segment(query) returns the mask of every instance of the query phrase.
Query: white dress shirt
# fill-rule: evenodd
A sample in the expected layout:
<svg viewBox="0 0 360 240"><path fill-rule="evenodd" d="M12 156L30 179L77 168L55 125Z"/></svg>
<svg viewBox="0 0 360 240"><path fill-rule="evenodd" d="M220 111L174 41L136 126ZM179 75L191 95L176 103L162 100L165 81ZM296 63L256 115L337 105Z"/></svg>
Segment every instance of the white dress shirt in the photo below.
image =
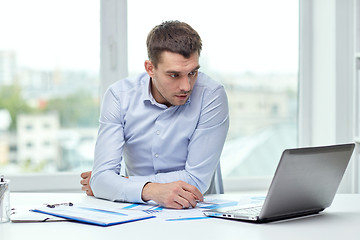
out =
<svg viewBox="0 0 360 240"><path fill-rule="evenodd" d="M148 182L167 183L181 180L193 185L203 193L207 190L219 161L229 126L228 104L226 94L223 86L206 75L199 72L198 77L188 100L184 105L168 107L155 101L150 90L150 77L145 73L133 78L129 78L118 81L110 86L104 96L99 121L100 125L95 150L95 159L90 184L95 196L114 201L143 202L141 195L143 186ZM120 175L121 168L124 167L123 161L125 161L127 178Z"/></svg>

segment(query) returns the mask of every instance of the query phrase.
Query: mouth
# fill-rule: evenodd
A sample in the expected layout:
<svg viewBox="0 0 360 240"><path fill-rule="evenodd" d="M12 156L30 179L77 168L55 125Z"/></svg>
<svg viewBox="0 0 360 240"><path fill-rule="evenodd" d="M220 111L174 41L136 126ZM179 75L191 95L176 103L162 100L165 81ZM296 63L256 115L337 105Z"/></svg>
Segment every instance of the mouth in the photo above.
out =
<svg viewBox="0 0 360 240"><path fill-rule="evenodd" d="M174 96L181 100L184 100L188 98L189 94L179 94Z"/></svg>

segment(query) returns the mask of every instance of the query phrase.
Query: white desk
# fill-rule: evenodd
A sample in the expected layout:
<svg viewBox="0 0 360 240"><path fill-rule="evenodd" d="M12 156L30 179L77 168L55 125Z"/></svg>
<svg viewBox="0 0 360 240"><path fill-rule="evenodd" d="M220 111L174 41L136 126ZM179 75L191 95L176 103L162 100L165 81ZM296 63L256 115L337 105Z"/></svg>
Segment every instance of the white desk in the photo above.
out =
<svg viewBox="0 0 360 240"><path fill-rule="evenodd" d="M185 239L215 239L219 240L236 239L250 239L254 240L261 239L292 240L303 239L333 239L360 240L360 195L347 195L337 195L331 207L327 209L319 215L310 217L283 222L279 222L264 224L257 224L211 218L206 219L183 221L168 222L152 219L106 227L102 227L91 225L69 222L29 223L11 223L0 224L0 240L29 240L33 239L40 240L67 239L88 240L93 239L100 240L131 239L153 239L159 240L164 239L168 240ZM104 201L87 196L81 193L11 193L11 206L13 207L25 205L29 206L33 205L36 206L43 203L74 202L78 202L83 201L95 203L98 201ZM236 200L242 195L230 194L216 195L216 198L220 198ZM110 205L116 203L105 201Z"/></svg>

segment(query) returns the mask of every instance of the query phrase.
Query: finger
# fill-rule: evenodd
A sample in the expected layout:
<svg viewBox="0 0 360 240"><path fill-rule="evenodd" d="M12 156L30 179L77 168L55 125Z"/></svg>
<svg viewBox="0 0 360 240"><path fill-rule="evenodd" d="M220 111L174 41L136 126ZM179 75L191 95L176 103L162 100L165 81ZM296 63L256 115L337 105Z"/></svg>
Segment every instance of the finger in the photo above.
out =
<svg viewBox="0 0 360 240"><path fill-rule="evenodd" d="M87 190L86 193L88 196L94 196L93 192L91 190Z"/></svg>
<svg viewBox="0 0 360 240"><path fill-rule="evenodd" d="M179 195L175 200L175 201L180 207L181 208L190 208L190 206L192 206L190 202L185 198Z"/></svg>
<svg viewBox="0 0 360 240"><path fill-rule="evenodd" d="M86 178L81 180L82 184L87 185L89 184L90 180L90 178Z"/></svg>
<svg viewBox="0 0 360 240"><path fill-rule="evenodd" d="M168 208L177 209L183 209L185 208L185 204L184 206L185 203L180 203L182 202L181 199L177 199L179 200L174 200L164 205L164 207Z"/></svg>
<svg viewBox="0 0 360 240"><path fill-rule="evenodd" d="M190 204L192 207L196 207L197 201L197 200L196 196L192 193L185 190L180 194L181 197L187 201L188 205L187 207L190 207Z"/></svg>
<svg viewBox="0 0 360 240"><path fill-rule="evenodd" d="M194 194L193 194L190 192L183 189L182 188L179 192L177 197L176 198L176 202L180 204L184 208L195 207L197 203L195 197L194 199Z"/></svg>
<svg viewBox="0 0 360 240"><path fill-rule="evenodd" d="M91 176L91 171L88 171L86 172L81 173L80 177L81 176L83 178L87 178Z"/></svg>
<svg viewBox="0 0 360 240"><path fill-rule="evenodd" d="M84 178L87 177L87 172L82 172L80 176L82 177L80 178Z"/></svg>
<svg viewBox="0 0 360 240"><path fill-rule="evenodd" d="M161 205L167 208L177 209L181 209L186 208L186 202L183 198L178 195L173 195L171 198L171 196L160 204Z"/></svg>
<svg viewBox="0 0 360 240"><path fill-rule="evenodd" d="M89 185L89 179L84 179L79 182L83 185Z"/></svg>
<svg viewBox="0 0 360 240"><path fill-rule="evenodd" d="M183 183L185 184L181 187L188 192L189 192L194 195L195 200L203 201L203 196L201 192L194 186L186 183Z"/></svg>
<svg viewBox="0 0 360 240"><path fill-rule="evenodd" d="M163 207L174 209L183 209L184 208L183 205L179 204L179 203L174 201L174 202L166 206Z"/></svg>

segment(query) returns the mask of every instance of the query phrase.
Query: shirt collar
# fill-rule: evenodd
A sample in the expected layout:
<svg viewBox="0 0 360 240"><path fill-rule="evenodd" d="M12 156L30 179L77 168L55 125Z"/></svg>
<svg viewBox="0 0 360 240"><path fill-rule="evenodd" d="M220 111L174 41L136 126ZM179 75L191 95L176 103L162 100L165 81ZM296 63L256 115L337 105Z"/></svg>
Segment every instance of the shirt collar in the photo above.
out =
<svg viewBox="0 0 360 240"><path fill-rule="evenodd" d="M143 86L142 93L142 98L144 102L148 101L153 105L155 105L162 108L168 108L166 105L158 103L154 98L151 92L151 83L150 79L152 79L148 76L146 76L144 80L144 84L141 86ZM190 104L191 100L192 94L191 94L188 99L186 103L183 105L187 105Z"/></svg>

